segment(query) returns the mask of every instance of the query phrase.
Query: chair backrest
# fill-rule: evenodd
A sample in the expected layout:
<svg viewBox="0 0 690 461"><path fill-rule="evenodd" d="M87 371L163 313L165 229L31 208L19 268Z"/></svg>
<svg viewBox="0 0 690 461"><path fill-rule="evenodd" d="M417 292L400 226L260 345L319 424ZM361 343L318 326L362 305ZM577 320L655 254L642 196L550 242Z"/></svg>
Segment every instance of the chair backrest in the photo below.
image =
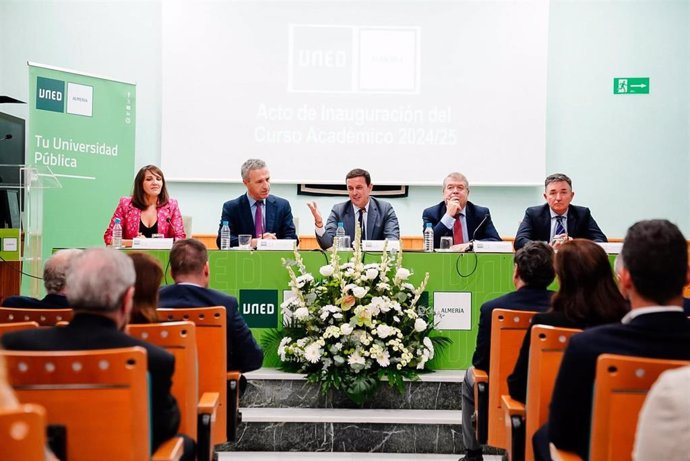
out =
<svg viewBox="0 0 690 461"><path fill-rule="evenodd" d="M9 323L35 321L41 326L55 326L60 321L71 321L74 312L70 308L62 309L43 309L21 308L16 308L0 307L0 323Z"/></svg>
<svg viewBox="0 0 690 461"><path fill-rule="evenodd" d="M690 361L657 359L607 354L601 354L597 361L594 389L590 443L590 461L612 460L632 460L632 452L639 413L649 390L660 374L666 370L689 365Z"/></svg>
<svg viewBox="0 0 690 461"><path fill-rule="evenodd" d="M512 371L517 360L521 345L532 318L537 313L533 311L522 311L502 309L495 309L492 314L491 343L489 378L489 391L488 444L495 447L506 448L506 437L504 415L502 408L501 395L508 394L507 377Z"/></svg>
<svg viewBox="0 0 690 461"><path fill-rule="evenodd" d="M20 401L36 403L46 408L47 424L65 425L67 437L67 460L76 461L99 459L105 453L109 459L138 461L150 457L149 400L146 350L139 347L131 348L82 351L0 351L6 357L8 377Z"/></svg>
<svg viewBox="0 0 690 461"><path fill-rule="evenodd" d="M15 409L7 410L0 410L0 459L4 461L44 461L45 457L46 431L46 420L45 409L39 405L31 404L24 404Z"/></svg>
<svg viewBox="0 0 690 461"><path fill-rule="evenodd" d="M526 440L525 461L532 461L534 457L531 441L534 433L547 421L550 401L553 389L563 355L571 337L583 330L541 325L535 325L532 329L530 344L526 409Z"/></svg>
<svg viewBox="0 0 690 461"><path fill-rule="evenodd" d="M38 323L34 321L30 321L26 322L4 323L0 323L0 337L6 333L23 330L36 328L40 327Z"/></svg>
<svg viewBox="0 0 690 461"><path fill-rule="evenodd" d="M199 396L206 392L218 393L220 397L216 420L212 429L212 442L216 444L225 442L227 438L227 384L226 311L224 306L217 306L213 307L185 308L174 308L158 309L159 318L163 321L192 321L196 327L197 350L199 358Z"/></svg>
<svg viewBox="0 0 690 461"><path fill-rule="evenodd" d="M176 322L145 324L131 324L127 326L127 333L133 336L163 348L175 356L175 369L171 392L176 399L181 413L179 432L185 434L194 439L197 437L197 403L199 398L198 385L198 362L195 326L192 322Z"/></svg>

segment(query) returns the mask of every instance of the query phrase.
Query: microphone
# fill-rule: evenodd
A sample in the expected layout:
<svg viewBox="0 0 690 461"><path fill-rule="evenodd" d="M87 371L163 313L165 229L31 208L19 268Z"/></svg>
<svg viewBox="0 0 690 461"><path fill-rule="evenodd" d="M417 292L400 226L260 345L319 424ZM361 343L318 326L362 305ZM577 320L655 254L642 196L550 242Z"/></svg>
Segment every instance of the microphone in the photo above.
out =
<svg viewBox="0 0 690 461"><path fill-rule="evenodd" d="M486 213L484 217L480 223L475 229L472 235L472 237L468 246L466 250L466 252L472 251L473 250L474 242L476 238L477 233L479 230L485 223L489 218L490 217L489 213Z"/></svg>
<svg viewBox="0 0 690 461"><path fill-rule="evenodd" d="M13 138L12 134L8 134L10 133L6 134L1 138L0 137L0 142L13 139Z"/></svg>

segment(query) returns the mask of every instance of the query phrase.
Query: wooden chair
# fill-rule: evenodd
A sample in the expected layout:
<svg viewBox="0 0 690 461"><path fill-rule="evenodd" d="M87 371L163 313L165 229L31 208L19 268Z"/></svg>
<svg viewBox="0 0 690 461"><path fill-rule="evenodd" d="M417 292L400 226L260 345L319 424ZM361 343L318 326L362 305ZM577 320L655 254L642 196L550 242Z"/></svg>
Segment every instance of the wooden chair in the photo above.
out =
<svg viewBox="0 0 690 461"><path fill-rule="evenodd" d="M40 327L38 323L34 321L30 321L26 322L4 323L0 323L0 338L6 333L23 330L36 328Z"/></svg>
<svg viewBox="0 0 690 461"><path fill-rule="evenodd" d="M60 321L71 321L73 313L72 309L43 309L21 308L16 308L0 307L0 323L9 323L33 321L37 322L41 326L55 326Z"/></svg>
<svg viewBox="0 0 690 461"><path fill-rule="evenodd" d="M163 348L175 356L175 372L173 378L172 393L175 397L180 408L181 419L179 432L187 435L195 439L197 443L197 460L209 461L212 459L213 449L211 442L211 427L212 421L216 420L216 411L218 403L218 394L205 393L200 397L198 381L198 362L196 328L194 323L187 321L149 324L131 324L127 326L128 334Z"/></svg>
<svg viewBox="0 0 690 461"><path fill-rule="evenodd" d="M689 365L690 361L657 359L609 354L603 354L598 357L595 378L590 443L590 461L623 461L631 459L639 413L649 390L661 373L667 370ZM554 459L572 460L580 458L571 452L559 450L551 445Z"/></svg>
<svg viewBox="0 0 690 461"><path fill-rule="evenodd" d="M150 457L149 403L146 352L142 347L106 350L37 352L33 351L0 351L6 357L8 377L20 401L37 403L45 407L48 424L65 426L67 435L66 448L68 461L77 461L98 459L139 461ZM182 456L182 438L176 437L164 443L150 459L157 460L176 460Z"/></svg>
<svg viewBox="0 0 690 461"><path fill-rule="evenodd" d="M227 364L226 331L227 325L225 307L221 306L213 307L158 309L159 317L165 321L192 321L196 326L197 345L199 356L204 358L199 362L199 390L202 394L206 392L216 393L220 396L218 405L217 418L213 425L212 442L217 444L235 440L237 428L241 420L241 414L239 410L239 384L241 376L238 371L226 371Z"/></svg>
<svg viewBox="0 0 690 461"><path fill-rule="evenodd" d="M506 441L504 416L502 406L501 396L508 393L507 382L507 377L512 371L518 355L521 344L532 319L536 312L501 309L495 309L492 314L490 369L488 373L475 370L475 418L479 442L506 449ZM487 428L487 438L483 439L479 437L482 427ZM482 412L488 407L487 413Z"/></svg>
<svg viewBox="0 0 690 461"><path fill-rule="evenodd" d="M548 419L548 410L553 389L563 355L571 337L583 330L565 328L543 325L534 325L530 341L527 394L526 405L513 399L508 395L503 395L504 420L506 424L506 434L508 457L510 461L534 460L534 455L530 441L533 435Z"/></svg>
<svg viewBox="0 0 690 461"><path fill-rule="evenodd" d="M7 410L0 410L0 455L0 459L4 461L44 461L45 457L46 435L46 417L45 410L42 406L33 404L24 404L15 409Z"/></svg>

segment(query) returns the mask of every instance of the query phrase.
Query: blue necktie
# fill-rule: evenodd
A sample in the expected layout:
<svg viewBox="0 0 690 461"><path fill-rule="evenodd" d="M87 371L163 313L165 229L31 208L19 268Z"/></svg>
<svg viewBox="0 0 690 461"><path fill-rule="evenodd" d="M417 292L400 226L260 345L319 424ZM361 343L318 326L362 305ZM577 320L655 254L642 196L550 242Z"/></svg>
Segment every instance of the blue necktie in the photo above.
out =
<svg viewBox="0 0 690 461"><path fill-rule="evenodd" d="M554 233L554 236L559 235L567 233L566 232L563 225L563 221L564 217L562 216L557 216L556 219L556 225Z"/></svg>

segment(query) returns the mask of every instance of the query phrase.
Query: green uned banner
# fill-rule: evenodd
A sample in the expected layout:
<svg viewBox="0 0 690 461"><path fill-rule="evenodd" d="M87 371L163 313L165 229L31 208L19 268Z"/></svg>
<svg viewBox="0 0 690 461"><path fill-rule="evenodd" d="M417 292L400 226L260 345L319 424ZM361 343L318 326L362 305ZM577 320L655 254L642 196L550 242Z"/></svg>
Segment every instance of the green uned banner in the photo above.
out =
<svg viewBox="0 0 690 461"><path fill-rule="evenodd" d="M43 189L43 216L42 253L45 258L54 248L103 246L103 234L119 198L131 192L135 156L136 86L132 84L29 63L30 90L29 131L27 142L26 163L39 169L52 171L61 187Z"/></svg>

